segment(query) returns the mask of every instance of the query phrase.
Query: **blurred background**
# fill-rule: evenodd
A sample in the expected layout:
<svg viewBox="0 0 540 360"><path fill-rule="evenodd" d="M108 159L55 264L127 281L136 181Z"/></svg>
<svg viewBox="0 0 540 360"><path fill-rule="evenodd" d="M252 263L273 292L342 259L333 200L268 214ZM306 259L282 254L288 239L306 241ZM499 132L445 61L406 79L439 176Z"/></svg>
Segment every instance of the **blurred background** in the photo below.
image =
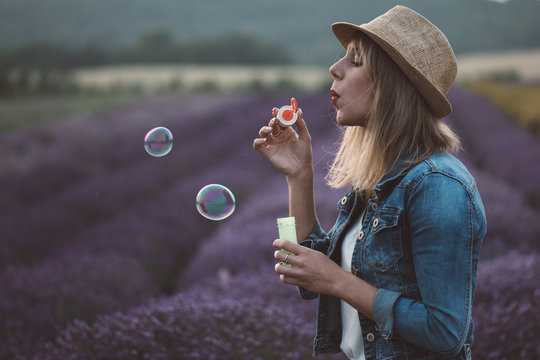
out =
<svg viewBox="0 0 540 360"><path fill-rule="evenodd" d="M326 71L341 51L328 26L335 21L367 22L396 4L392 1L362 2L343 0L336 4L322 3L314 5L306 0L296 1L292 4L279 0L269 3L237 0L227 4L217 1L192 2L165 0L154 2L121 0L113 1L79 1L55 0L44 2L27 0L17 1L1 0L0 5L0 94L6 96L40 94L88 94L128 92L141 93L204 90L258 89L293 86L316 91L330 82ZM460 79L493 73L515 80L534 81L540 77L538 46L540 31L538 24L538 1L526 0L505 1L459 0L450 3L416 0L405 3L424 14L445 32L460 59Z"/></svg>
<svg viewBox="0 0 540 360"><path fill-rule="evenodd" d="M272 107L287 104L294 95L304 112L314 140L319 218L327 230L332 225L341 191L328 189L322 181L338 135L330 104L328 67L344 53L330 31L330 24L339 20L364 24L399 2L341 0L335 2L234 0L227 1L135 0L0 0L0 320L0 359L196 359L227 358L298 359L310 358L315 316L314 302L300 302L295 290L281 285L274 275L272 241L277 235L275 217L287 216L287 189L283 179L251 147L259 128L269 120ZM426 16L446 34L458 57L458 79L449 96L455 110L446 120L464 141L460 157L475 176L487 209L489 228L480 262L474 317L477 330L473 353L476 359L540 359L540 313L539 251L540 221L540 0L412 0L400 2ZM213 222L200 216L194 207L197 190L213 182L229 187L237 198L236 212L226 220ZM156 126L167 126L175 136L171 154L157 159L144 152L143 140L147 131ZM291 320L276 325L276 314Z"/></svg>

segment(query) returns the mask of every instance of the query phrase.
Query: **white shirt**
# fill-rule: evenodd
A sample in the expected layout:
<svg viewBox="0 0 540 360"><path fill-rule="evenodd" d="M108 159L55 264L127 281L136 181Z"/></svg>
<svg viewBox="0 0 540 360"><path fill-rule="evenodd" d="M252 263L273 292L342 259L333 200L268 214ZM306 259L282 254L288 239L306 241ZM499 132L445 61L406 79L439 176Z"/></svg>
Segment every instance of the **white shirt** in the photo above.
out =
<svg viewBox="0 0 540 360"><path fill-rule="evenodd" d="M360 323L357 310L341 299L342 340L340 348L349 359L358 360L365 360L364 347ZM342 243L341 260L341 267L345 270L351 272L351 265L353 253L358 234L360 232L362 223L361 221L357 221L347 233Z"/></svg>

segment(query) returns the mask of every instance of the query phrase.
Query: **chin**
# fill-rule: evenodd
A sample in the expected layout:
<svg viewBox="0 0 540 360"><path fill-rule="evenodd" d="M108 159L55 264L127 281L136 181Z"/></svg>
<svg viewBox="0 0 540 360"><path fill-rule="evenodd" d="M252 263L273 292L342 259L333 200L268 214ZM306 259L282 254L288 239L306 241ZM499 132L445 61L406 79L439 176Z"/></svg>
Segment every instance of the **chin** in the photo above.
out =
<svg viewBox="0 0 540 360"><path fill-rule="evenodd" d="M351 118L343 116L342 116L338 113L336 117L336 121L338 125L345 126L356 126L365 127L367 123L367 119L363 118L357 118L359 117Z"/></svg>

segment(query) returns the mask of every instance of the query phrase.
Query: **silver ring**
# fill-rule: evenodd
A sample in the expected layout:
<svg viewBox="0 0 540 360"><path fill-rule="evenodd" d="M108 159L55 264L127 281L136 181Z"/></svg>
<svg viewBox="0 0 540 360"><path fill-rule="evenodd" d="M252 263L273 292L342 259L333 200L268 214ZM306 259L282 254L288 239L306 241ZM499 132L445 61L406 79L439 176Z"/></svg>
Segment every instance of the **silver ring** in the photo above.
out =
<svg viewBox="0 0 540 360"><path fill-rule="evenodd" d="M281 135L282 131L281 131L276 134L272 136L277 137Z"/></svg>
<svg viewBox="0 0 540 360"><path fill-rule="evenodd" d="M287 260L290 254L286 254L286 255L283 261L285 264L288 264Z"/></svg>

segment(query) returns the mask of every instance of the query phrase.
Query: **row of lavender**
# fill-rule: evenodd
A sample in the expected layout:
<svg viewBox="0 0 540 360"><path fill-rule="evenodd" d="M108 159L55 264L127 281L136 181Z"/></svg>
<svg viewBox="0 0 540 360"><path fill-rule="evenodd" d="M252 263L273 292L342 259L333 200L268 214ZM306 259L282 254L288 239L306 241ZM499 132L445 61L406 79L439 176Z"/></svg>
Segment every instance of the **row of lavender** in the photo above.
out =
<svg viewBox="0 0 540 360"><path fill-rule="evenodd" d="M162 99L89 118L77 119L4 136L0 145L12 156L0 170L2 186L7 189L1 202L0 297L0 358L20 357L75 358L308 358L314 329L313 303L301 303L294 289L281 285L273 274L272 239L276 237L275 218L287 214L286 186L280 176L251 149L251 141L266 120L272 106L287 102L283 97ZM515 358L517 353L530 358L540 351L534 341L540 332L534 309L540 297L535 281L538 277L538 215L535 209L540 192L531 185L539 176L529 162L540 157L540 143L487 104L461 91L452 91L455 112L450 121L465 141L466 160L477 179L485 202L490 226L481 260L475 319L478 327L475 352L486 358ZM298 98L308 120L316 149L317 176L321 180L334 140L326 98L317 96ZM230 186L238 200L238 210L229 220L213 224L197 215L193 202L197 189L214 181ZM152 159L141 151L144 131L155 125L168 125L175 136L174 152L162 159ZM325 227L330 226L339 194L317 184L318 211ZM530 171L520 178L505 170L505 158L514 148L492 146L501 134L518 151L507 165ZM501 159L501 163L485 161L487 155ZM519 156L524 146L529 155Z"/></svg>
<svg viewBox="0 0 540 360"><path fill-rule="evenodd" d="M310 357L311 343L315 327L314 319L315 303L301 301L295 289L281 284L273 272L272 241L276 235L275 218L283 215L285 199L274 196L282 184L275 180L268 184L265 194L248 202L247 208L226 224L203 245L179 281L180 292L175 296L120 314L103 316L92 327L80 322L71 323L52 345L48 343L46 353L49 359L63 358L73 354L82 359L109 358L112 352L115 358L175 358L180 354L187 359L207 358L213 359L263 358L306 359ZM474 315L476 327L475 359L537 359L539 349L536 339L539 333L538 316L536 309L540 295L537 284L540 271L538 264L540 256L536 250L529 254L512 249L511 243L502 248L491 248L488 235L485 250L493 250L491 259L483 259L480 265ZM482 181L489 204L493 202L502 186L496 181L492 189L489 177L485 176ZM324 209L335 209L335 195L323 190L319 195L319 205Z"/></svg>
<svg viewBox="0 0 540 360"><path fill-rule="evenodd" d="M179 276L206 237L217 229L218 224L200 217L194 206L196 192L204 185L214 182L225 184L233 190L241 209L244 200L256 195L274 173L251 148L251 141L268 117L272 106L288 100L282 97L203 97L179 99L161 99L95 116L69 119L61 122L3 135L0 142L5 159L2 165L2 207L0 211L0 282L1 286L0 309L0 358L27 355L37 350L42 342L54 339L55 333L73 318L91 322L99 315L125 309L144 303L149 299L174 293ZM155 159L144 152L142 140L146 131L157 125L169 126L176 138L173 152L165 158ZM318 97L304 99L306 108L315 108ZM320 126L332 126L321 121Z"/></svg>

